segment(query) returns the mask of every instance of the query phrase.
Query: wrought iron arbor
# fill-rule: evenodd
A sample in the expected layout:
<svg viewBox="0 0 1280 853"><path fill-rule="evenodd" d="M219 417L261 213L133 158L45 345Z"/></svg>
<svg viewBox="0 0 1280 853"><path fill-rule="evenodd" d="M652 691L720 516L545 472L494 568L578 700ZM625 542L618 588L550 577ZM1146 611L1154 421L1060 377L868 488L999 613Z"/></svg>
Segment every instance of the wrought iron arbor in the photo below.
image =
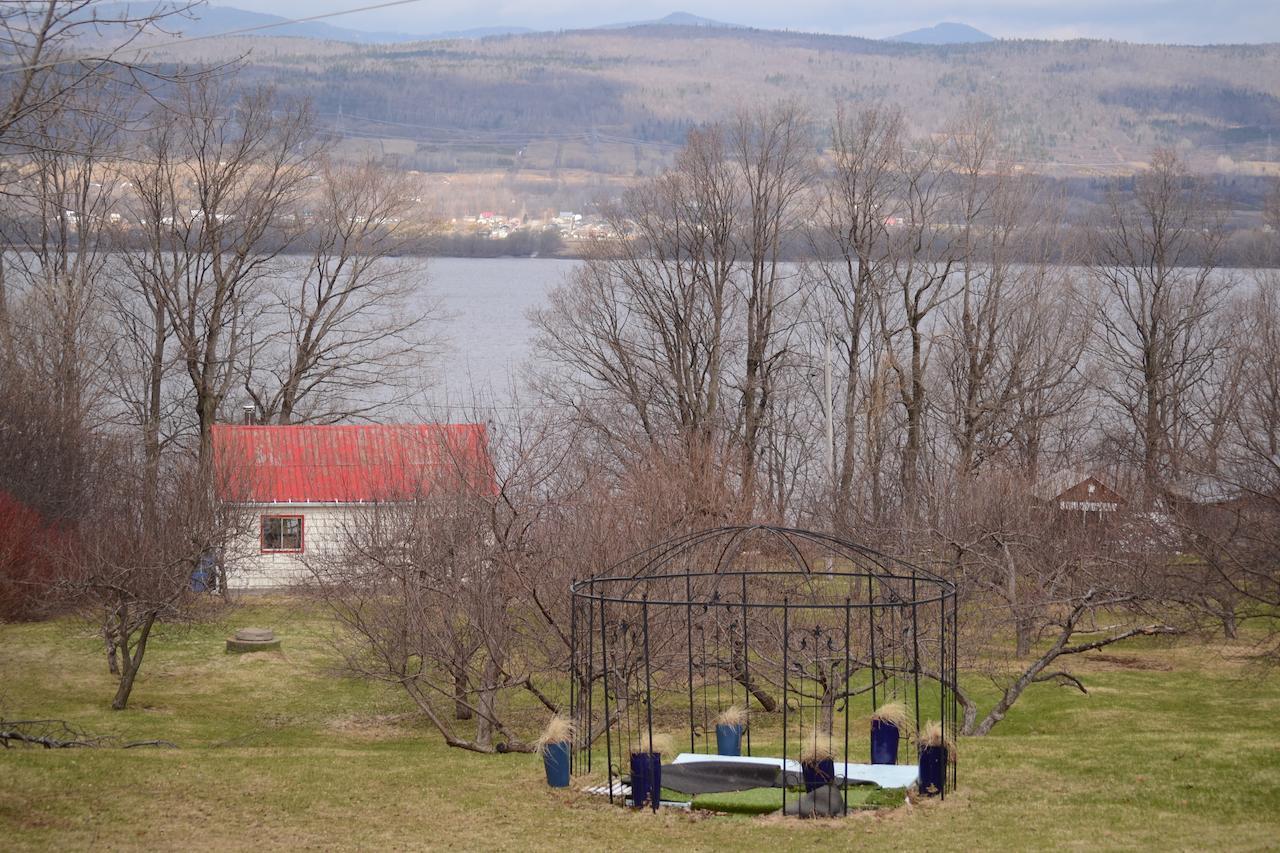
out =
<svg viewBox="0 0 1280 853"><path fill-rule="evenodd" d="M593 772L604 758L611 799L628 755L657 732L671 735L678 751L715 753L715 717L729 705L749 708L753 720L743 738L743 753L798 760L803 744L816 733L828 737L845 762L866 761L867 729L852 729L888 700L904 702L918 726L930 718L940 723L945 737L956 730L956 589L951 582L909 563L830 534L754 524L704 530L656 545L572 586L571 709L577 734L573 758L574 774ZM947 772L954 787L955 763Z"/></svg>

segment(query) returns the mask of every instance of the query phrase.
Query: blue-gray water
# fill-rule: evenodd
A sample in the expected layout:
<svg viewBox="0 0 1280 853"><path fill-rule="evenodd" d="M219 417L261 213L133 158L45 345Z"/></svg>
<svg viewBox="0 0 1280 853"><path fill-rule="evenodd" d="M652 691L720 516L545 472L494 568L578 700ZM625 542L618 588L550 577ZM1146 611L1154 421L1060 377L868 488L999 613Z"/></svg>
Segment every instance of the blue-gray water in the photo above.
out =
<svg viewBox="0 0 1280 853"><path fill-rule="evenodd" d="M429 294L442 302L444 310L451 316L440 325L448 339L448 348L433 364L431 389L428 397L436 415L461 416L476 400L488 406L506 406L511 404L513 379L519 388L521 370L530 356L534 333L528 317L530 309L543 305L549 291L558 285L582 262L575 260L518 258L477 259L457 258L435 258L425 261ZM1224 269L1216 273L1226 281L1248 288L1254 280L1270 271Z"/></svg>
<svg viewBox="0 0 1280 853"><path fill-rule="evenodd" d="M573 260L514 258L485 259L435 258L426 263L429 294L441 300L444 311L451 316L443 323L450 347L441 357L430 397L437 406L469 405L475 390L487 403L505 405L510 401L509 378L517 378L528 358L533 332L528 317L530 309L543 305L547 293L580 263Z"/></svg>

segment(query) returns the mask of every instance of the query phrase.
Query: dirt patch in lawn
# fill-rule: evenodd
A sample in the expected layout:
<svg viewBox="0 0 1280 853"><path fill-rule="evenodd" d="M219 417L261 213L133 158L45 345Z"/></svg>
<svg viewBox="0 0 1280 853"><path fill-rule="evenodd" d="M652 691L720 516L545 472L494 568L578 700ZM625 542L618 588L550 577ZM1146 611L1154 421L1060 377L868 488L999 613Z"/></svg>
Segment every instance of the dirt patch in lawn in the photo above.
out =
<svg viewBox="0 0 1280 853"><path fill-rule="evenodd" d="M364 715L349 715L328 720L326 726L329 730L346 736L366 740L378 740L404 737L411 730L414 719L413 714L368 714Z"/></svg>
<svg viewBox="0 0 1280 853"><path fill-rule="evenodd" d="M1095 664L1102 664L1104 669L1121 669L1151 671L1173 671L1172 665L1156 659L1131 656L1104 654L1090 654L1084 658L1087 662Z"/></svg>

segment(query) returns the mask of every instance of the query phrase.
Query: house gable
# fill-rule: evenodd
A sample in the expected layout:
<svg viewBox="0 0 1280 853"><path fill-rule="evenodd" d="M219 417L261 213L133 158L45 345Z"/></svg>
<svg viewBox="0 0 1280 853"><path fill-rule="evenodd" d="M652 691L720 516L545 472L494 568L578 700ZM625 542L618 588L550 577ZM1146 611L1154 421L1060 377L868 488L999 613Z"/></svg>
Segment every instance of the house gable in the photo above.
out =
<svg viewBox="0 0 1280 853"><path fill-rule="evenodd" d="M1108 512L1117 510L1126 501L1121 495L1095 476L1068 469L1054 473L1037 483L1032 490L1032 495L1040 504L1063 511Z"/></svg>
<svg viewBox="0 0 1280 853"><path fill-rule="evenodd" d="M1100 509L1102 504L1113 509L1124 503L1124 499L1112 489L1093 476L1089 476L1055 496L1053 500L1062 509Z"/></svg>

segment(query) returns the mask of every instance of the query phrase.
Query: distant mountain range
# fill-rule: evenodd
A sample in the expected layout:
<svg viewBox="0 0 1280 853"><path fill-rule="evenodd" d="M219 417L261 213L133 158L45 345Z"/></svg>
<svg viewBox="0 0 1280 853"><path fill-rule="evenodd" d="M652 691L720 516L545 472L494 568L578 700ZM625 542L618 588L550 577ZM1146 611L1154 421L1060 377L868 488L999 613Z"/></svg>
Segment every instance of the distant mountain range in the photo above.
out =
<svg viewBox="0 0 1280 853"><path fill-rule="evenodd" d="M540 32L532 28L513 26L491 26L427 33L358 30L319 21L292 23L286 17L242 9L232 6L206 5L195 9L189 19L167 21L166 29L176 31L187 37L204 37L225 33L249 30L248 35L303 38L362 44L395 44L428 40L477 39L494 36L517 35ZM718 21L684 12L675 12L658 19L612 23L583 29L620 29L657 26L722 28L737 28L741 25ZM99 17L108 18L125 6L135 14L144 9L172 7L168 2L129 2L125 3L105 3L95 7Z"/></svg>
<svg viewBox="0 0 1280 853"><path fill-rule="evenodd" d="M515 26L489 26L427 33L361 30L321 21L293 22L282 16L248 10L230 6L206 4L195 8L188 19L167 19L165 28L189 38L213 36L226 33L311 39L358 44L383 44L390 45L429 40L481 39L486 37L529 34L546 30ZM890 37L886 41L935 45L991 42L993 37L966 24L947 22ZM578 28L582 30L618 30L641 27L702 28L724 30L749 28L743 25L711 19L678 10L658 19L628 21ZM127 2L107 2L86 7L84 15L96 13L99 18L110 18L126 8L134 15L157 9L171 9L177 4L163 0L130 0Z"/></svg>
<svg viewBox="0 0 1280 853"><path fill-rule="evenodd" d="M723 22L683 12L674 12L659 19L609 24L599 26L591 29L624 29L633 27L654 26L674 26L720 28L745 28L741 25Z"/></svg>
<svg viewBox="0 0 1280 853"><path fill-rule="evenodd" d="M984 43L995 41L994 37L967 24L952 22L943 22L930 27L914 30L887 38L888 41L930 45Z"/></svg>

